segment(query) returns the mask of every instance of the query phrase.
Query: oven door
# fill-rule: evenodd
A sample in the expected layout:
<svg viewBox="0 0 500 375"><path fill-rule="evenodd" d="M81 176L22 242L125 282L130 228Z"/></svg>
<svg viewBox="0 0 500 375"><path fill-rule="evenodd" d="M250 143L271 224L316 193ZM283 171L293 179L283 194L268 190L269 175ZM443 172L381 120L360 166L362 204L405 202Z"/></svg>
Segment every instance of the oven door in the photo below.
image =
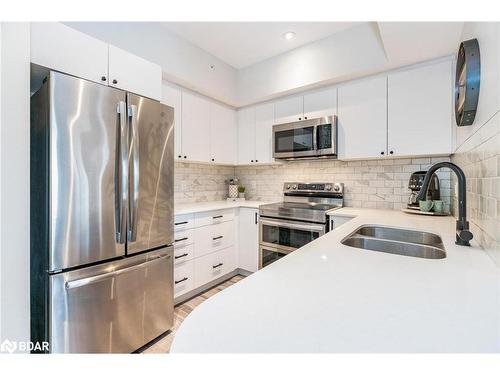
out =
<svg viewBox="0 0 500 375"><path fill-rule="evenodd" d="M325 225L287 220L265 218L261 216L260 223L260 245L269 248L277 249L282 251L289 252L301 247L319 237L325 233Z"/></svg>

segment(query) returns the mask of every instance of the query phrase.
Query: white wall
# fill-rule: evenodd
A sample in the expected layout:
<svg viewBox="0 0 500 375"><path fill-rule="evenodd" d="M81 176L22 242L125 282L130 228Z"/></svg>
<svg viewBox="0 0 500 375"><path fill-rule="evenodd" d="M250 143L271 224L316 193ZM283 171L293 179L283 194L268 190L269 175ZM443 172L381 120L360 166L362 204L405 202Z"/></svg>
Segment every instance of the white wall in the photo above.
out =
<svg viewBox="0 0 500 375"><path fill-rule="evenodd" d="M30 333L29 288L30 216L29 209L30 189L29 181L30 161L29 149L30 135L30 33L29 23L3 23L1 25L1 44L0 83L1 89L0 124L0 253L0 342L7 338L11 340L22 341L29 340Z"/></svg>
<svg viewBox="0 0 500 375"><path fill-rule="evenodd" d="M335 34L331 36L295 49L238 71L238 104L246 105L273 98L286 93L290 93L312 87L316 84L324 84L340 82L379 71L387 66L387 61L382 43L379 37L378 30L374 24L363 24Z"/></svg>
<svg viewBox="0 0 500 375"><path fill-rule="evenodd" d="M477 38L479 43L481 60L481 68L480 91L477 113L474 122L472 126L456 127L457 149L473 134L490 119L491 119L496 112L500 110L500 23L496 22L469 22L465 23L461 39L465 40Z"/></svg>
<svg viewBox="0 0 500 375"><path fill-rule="evenodd" d="M159 23L151 22L71 22L65 24L80 31L131 52L160 65L165 79L184 86L200 93L234 106L236 97L236 69L191 43L179 37ZM210 69L210 65L215 65L215 69Z"/></svg>

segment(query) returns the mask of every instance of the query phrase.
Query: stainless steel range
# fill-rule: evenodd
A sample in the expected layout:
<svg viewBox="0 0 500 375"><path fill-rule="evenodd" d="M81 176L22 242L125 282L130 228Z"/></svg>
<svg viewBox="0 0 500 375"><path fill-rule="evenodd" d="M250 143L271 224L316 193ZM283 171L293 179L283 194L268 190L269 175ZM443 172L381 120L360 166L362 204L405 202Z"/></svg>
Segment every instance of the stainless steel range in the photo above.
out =
<svg viewBox="0 0 500 375"><path fill-rule="evenodd" d="M310 242L329 231L328 212L343 207L343 197L344 187L342 183L313 183L285 182L283 189L284 198L283 202L264 205L260 207L260 251L259 268L264 267Z"/></svg>

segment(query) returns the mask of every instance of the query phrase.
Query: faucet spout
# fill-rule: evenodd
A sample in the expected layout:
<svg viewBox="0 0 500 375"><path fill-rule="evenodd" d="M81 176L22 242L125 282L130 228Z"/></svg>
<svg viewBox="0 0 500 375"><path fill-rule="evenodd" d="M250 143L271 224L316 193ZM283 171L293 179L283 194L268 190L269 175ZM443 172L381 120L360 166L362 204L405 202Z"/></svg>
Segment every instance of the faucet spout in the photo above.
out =
<svg viewBox="0 0 500 375"><path fill-rule="evenodd" d="M458 219L456 225L456 244L464 246L470 246L470 241L473 237L472 233L469 230L469 224L466 218L466 178L462 169L455 164L450 162L440 162L431 166L427 172L424 179L421 190L416 198L416 201L425 200L431 177L435 171L441 168L449 168L457 175L458 183Z"/></svg>

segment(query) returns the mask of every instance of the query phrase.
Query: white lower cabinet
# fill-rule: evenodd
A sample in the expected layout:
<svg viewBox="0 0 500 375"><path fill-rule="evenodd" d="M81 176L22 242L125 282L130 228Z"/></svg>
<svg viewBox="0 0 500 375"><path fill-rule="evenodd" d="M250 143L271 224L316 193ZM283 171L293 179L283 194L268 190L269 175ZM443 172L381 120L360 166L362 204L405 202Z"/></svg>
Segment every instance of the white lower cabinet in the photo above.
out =
<svg viewBox="0 0 500 375"><path fill-rule="evenodd" d="M229 247L206 255L195 259L194 261L195 283L195 288L199 287L224 275L232 271L236 268L236 256L234 247Z"/></svg>
<svg viewBox="0 0 500 375"><path fill-rule="evenodd" d="M235 209L225 209L220 210L181 215L176 215L174 221L175 225L174 240L174 297L177 298L235 270L237 266L237 247L235 239L237 232L237 220L235 220Z"/></svg>
<svg viewBox="0 0 500 375"><path fill-rule="evenodd" d="M258 209L248 208L240 208L239 212L238 253L238 262L239 268L252 272L257 272L259 264L259 222Z"/></svg>
<svg viewBox="0 0 500 375"><path fill-rule="evenodd" d="M195 233L195 238L194 242L195 246L195 256L197 257L205 255L233 245L234 243L234 221L221 222L222 223L205 226L194 229Z"/></svg>
<svg viewBox="0 0 500 375"><path fill-rule="evenodd" d="M195 288L194 263L194 260L180 262L174 265L174 298L175 298L192 290Z"/></svg>

